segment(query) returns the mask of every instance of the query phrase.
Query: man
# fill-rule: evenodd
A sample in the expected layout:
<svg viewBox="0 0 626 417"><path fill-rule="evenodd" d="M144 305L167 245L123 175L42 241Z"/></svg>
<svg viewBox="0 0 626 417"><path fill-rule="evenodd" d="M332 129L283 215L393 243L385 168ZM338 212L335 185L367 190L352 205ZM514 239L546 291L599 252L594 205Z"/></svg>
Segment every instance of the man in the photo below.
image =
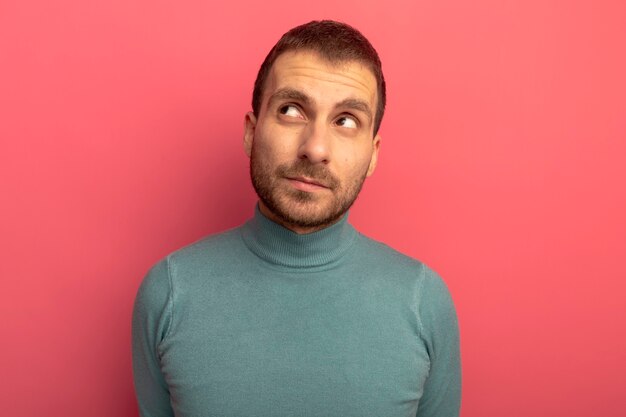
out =
<svg viewBox="0 0 626 417"><path fill-rule="evenodd" d="M385 105L385 85L377 52L357 30L338 22L320 21L299 26L286 33L268 55L259 72L253 92L253 111L245 116L244 148L249 156L252 182L260 199L253 218L241 227L204 239L171 254L152 268L138 291L133 317L133 354L134 376L141 416L308 416L437 417L458 416L460 401L460 360L456 315L448 291L437 275L423 264L359 234L347 221L347 210L355 200L366 177L374 173L380 144L379 129Z"/></svg>

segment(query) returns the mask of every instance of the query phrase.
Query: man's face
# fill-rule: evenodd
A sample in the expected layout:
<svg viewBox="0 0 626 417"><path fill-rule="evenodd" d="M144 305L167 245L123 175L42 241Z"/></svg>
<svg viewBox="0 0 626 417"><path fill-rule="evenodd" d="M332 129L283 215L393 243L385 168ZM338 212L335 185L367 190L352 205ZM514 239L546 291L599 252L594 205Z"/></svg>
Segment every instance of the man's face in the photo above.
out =
<svg viewBox="0 0 626 417"><path fill-rule="evenodd" d="M366 177L374 171L377 160L380 138L373 135L374 116L376 111L377 85L373 73L358 62L330 64L314 52L287 52L277 58L266 81L261 107L257 118L251 113L246 114L244 141L246 152L251 159L250 169L253 185L260 199L260 210L268 217L298 233L308 233L333 224L347 211L356 198Z"/></svg>

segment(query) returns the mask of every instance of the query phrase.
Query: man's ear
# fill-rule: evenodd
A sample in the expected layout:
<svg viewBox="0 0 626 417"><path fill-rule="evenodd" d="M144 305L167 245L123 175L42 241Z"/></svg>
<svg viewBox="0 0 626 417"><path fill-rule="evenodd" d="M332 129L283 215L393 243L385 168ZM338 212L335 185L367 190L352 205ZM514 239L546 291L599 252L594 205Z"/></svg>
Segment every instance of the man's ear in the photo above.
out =
<svg viewBox="0 0 626 417"><path fill-rule="evenodd" d="M368 178L374 171L377 165L379 151L381 138L378 134L374 137L373 142L373 150L370 162L366 176L367 174Z"/></svg>
<svg viewBox="0 0 626 417"><path fill-rule="evenodd" d="M249 157L251 156L252 147L257 120L253 112L247 112L245 116L244 123L244 147L246 155Z"/></svg>

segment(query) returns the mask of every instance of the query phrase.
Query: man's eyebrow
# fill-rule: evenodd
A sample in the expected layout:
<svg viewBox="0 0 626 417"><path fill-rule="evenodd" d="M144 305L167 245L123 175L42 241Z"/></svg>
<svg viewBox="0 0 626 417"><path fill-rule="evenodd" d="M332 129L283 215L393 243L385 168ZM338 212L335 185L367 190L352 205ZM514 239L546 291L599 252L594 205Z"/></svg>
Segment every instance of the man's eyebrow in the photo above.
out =
<svg viewBox="0 0 626 417"><path fill-rule="evenodd" d="M292 88L281 88L273 93L270 97L269 100L270 103L276 100L291 100L300 102L304 104L308 104L312 101L307 95L300 91Z"/></svg>
<svg viewBox="0 0 626 417"><path fill-rule="evenodd" d="M344 100L340 102L335 106L338 108L347 108L357 110L366 114L366 115L371 121L372 117L372 111L368 103L364 101L359 99L350 98Z"/></svg>

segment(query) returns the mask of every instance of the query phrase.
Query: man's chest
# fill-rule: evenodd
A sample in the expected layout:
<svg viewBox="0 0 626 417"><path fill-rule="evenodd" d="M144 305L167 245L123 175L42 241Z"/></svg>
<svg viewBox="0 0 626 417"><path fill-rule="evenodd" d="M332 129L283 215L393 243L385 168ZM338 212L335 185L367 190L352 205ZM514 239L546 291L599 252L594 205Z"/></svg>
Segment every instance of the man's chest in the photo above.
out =
<svg viewBox="0 0 626 417"><path fill-rule="evenodd" d="M160 348L162 370L169 386L174 409L182 416L343 416L404 416L414 415L429 368L428 354L416 332L411 307L361 296L368 293L359 291L318 293L300 296L274 293L233 296L226 291L220 298L214 292L209 298L195 293L196 302L206 304L180 308L179 314L174 313L174 323L170 334Z"/></svg>

